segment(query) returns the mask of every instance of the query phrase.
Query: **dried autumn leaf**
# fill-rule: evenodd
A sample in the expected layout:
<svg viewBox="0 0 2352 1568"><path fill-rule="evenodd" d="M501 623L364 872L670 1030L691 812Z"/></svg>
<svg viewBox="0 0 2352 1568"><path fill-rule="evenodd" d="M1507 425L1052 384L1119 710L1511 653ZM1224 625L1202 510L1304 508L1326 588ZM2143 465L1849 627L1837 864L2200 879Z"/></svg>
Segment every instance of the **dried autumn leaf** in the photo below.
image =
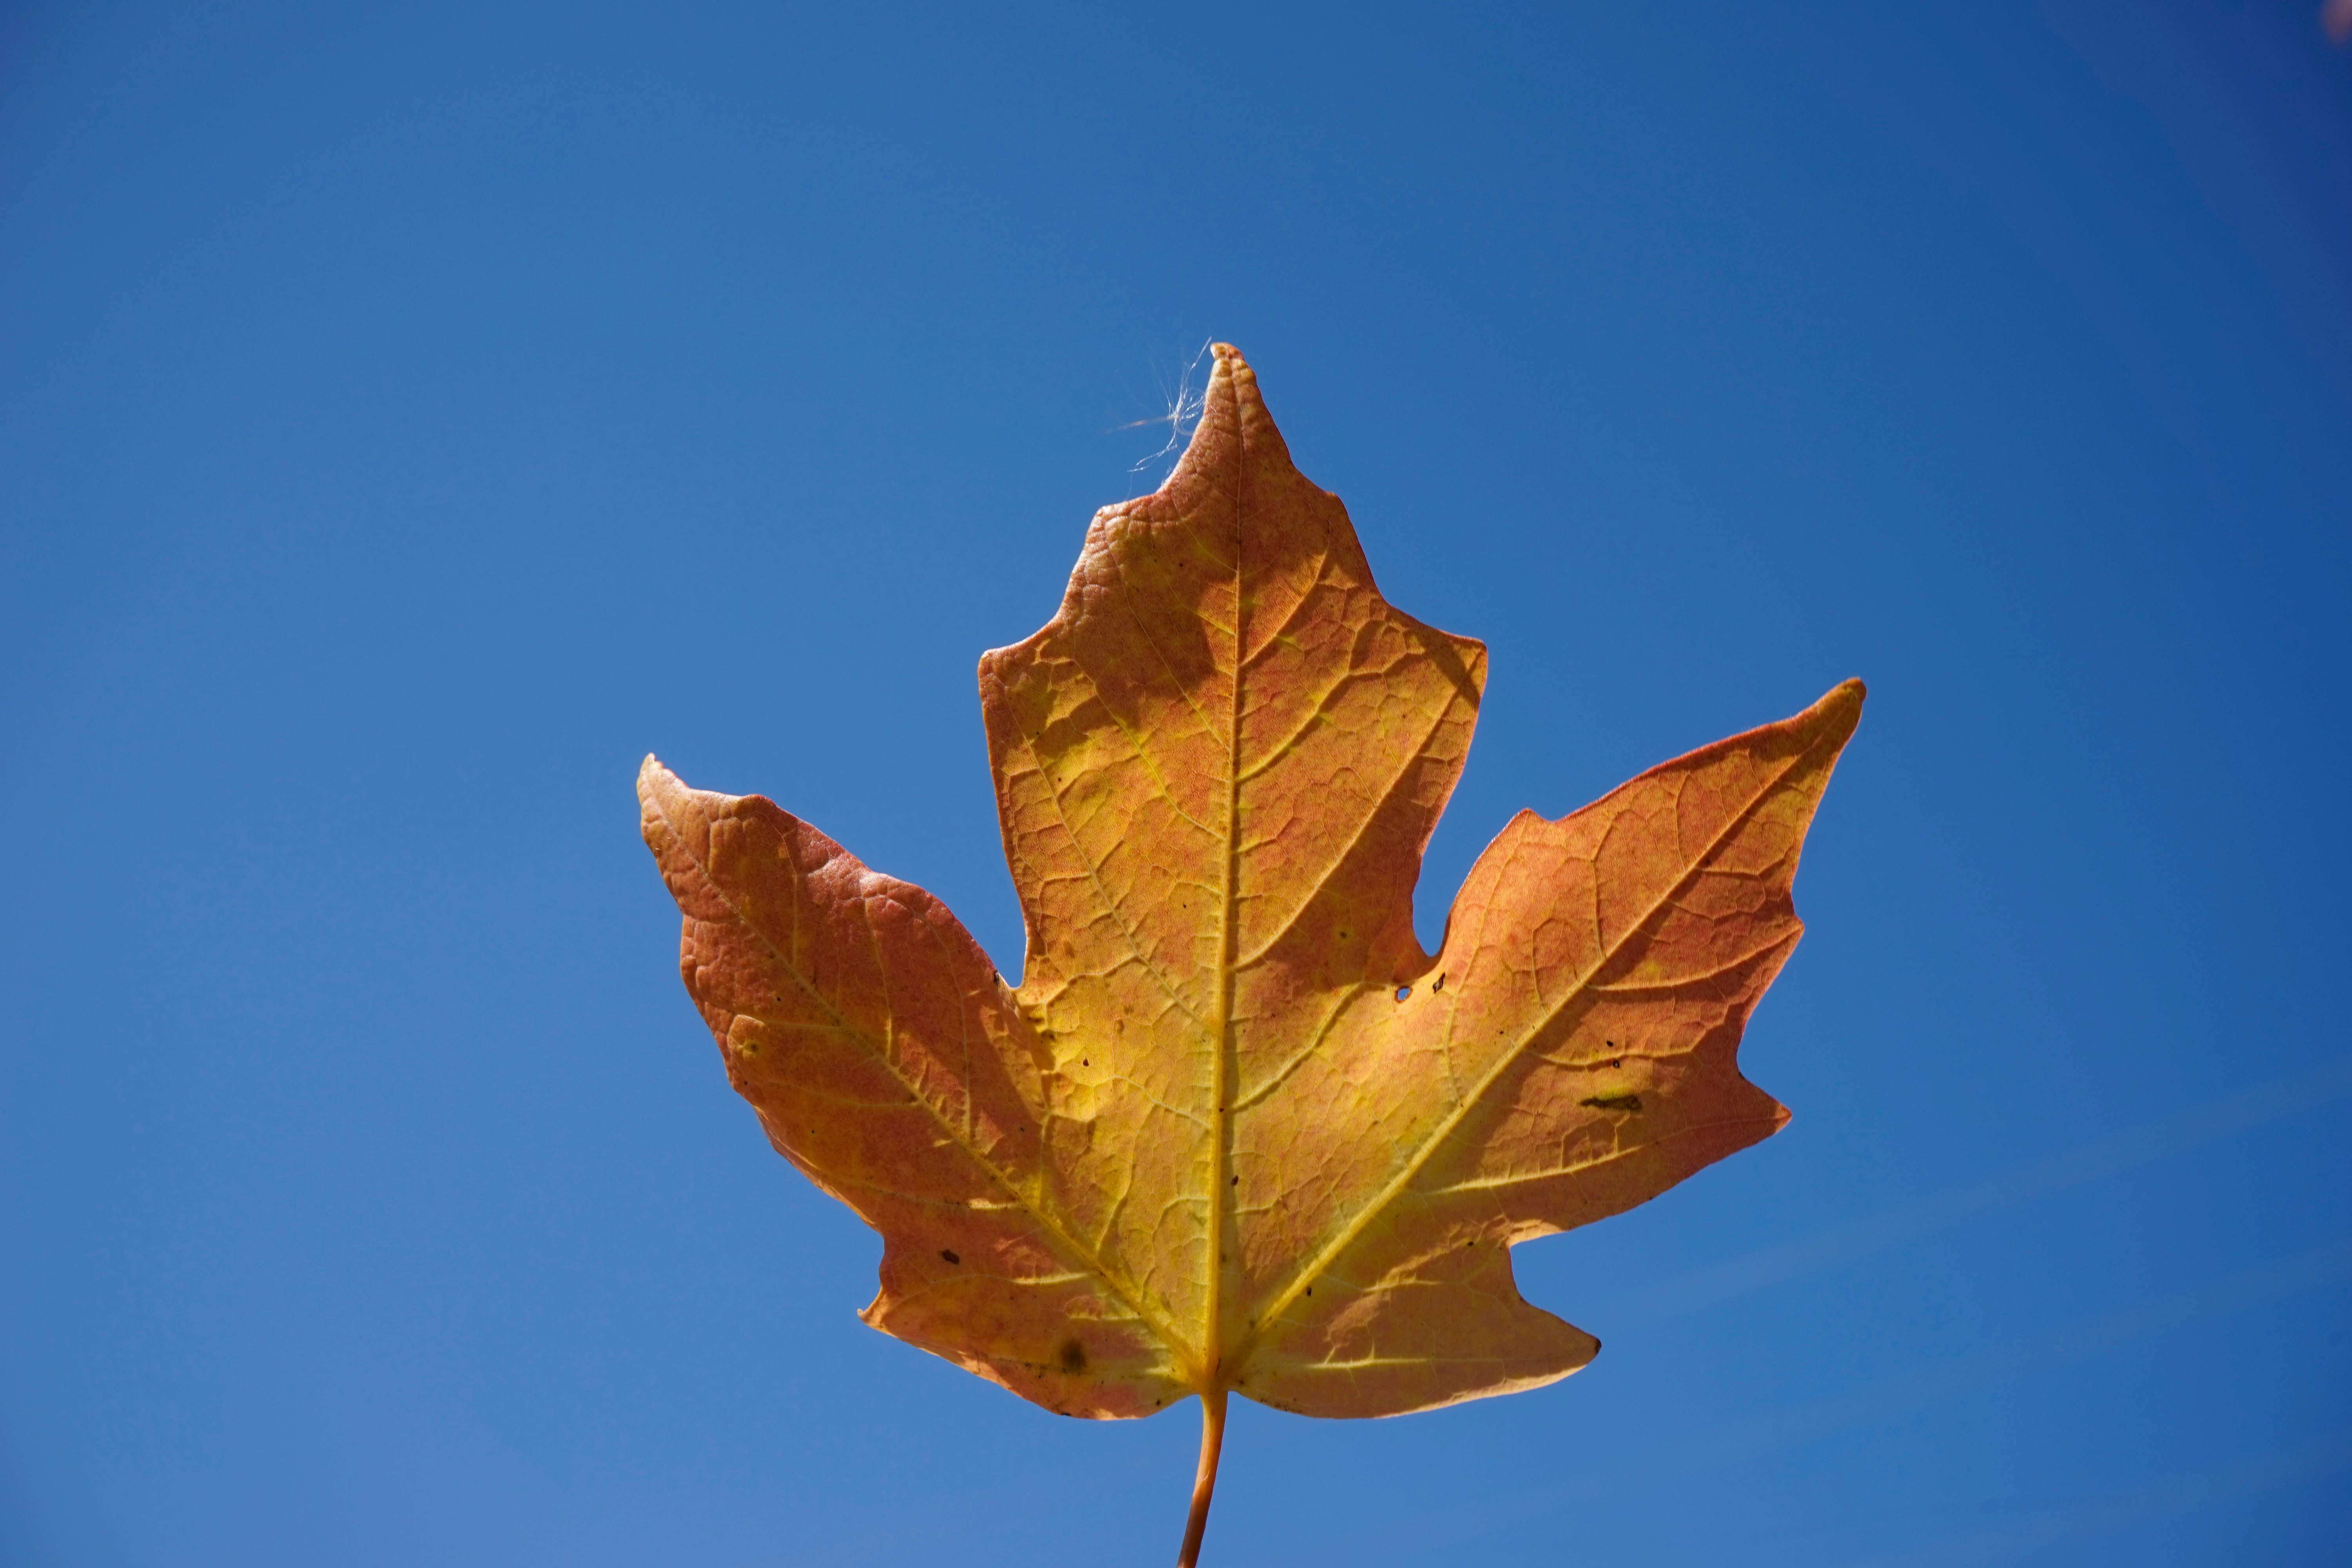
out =
<svg viewBox="0 0 2352 1568"><path fill-rule="evenodd" d="M1483 645L1424 627L1381 598L1340 502L1297 473L1239 353L1221 344L1203 413L1182 460L1159 491L1097 514L1058 615L1029 640L983 658L979 677L1004 840L1026 922L1027 962L1016 990L937 900L859 861L764 798L692 791L649 757L639 778L645 836L685 917L680 966L740 1090L782 1155L884 1236L881 1288L865 1321L1066 1415L1125 1418L1201 1395L1204 1454L1181 1562L1197 1555L1230 1391L1312 1416L1385 1416L1545 1384L1586 1364L1598 1342L1518 1296L1507 1248L1630 1207L1782 1126L1788 1113L1738 1074L1735 1054L1746 1018L1800 936L1790 891L1804 832L1864 700L1850 681L1802 713L1666 763L1559 822L1521 812L1480 858L1454 902L1440 952L1422 950L1411 917L1422 853L1465 761L1486 672Z"/></svg>

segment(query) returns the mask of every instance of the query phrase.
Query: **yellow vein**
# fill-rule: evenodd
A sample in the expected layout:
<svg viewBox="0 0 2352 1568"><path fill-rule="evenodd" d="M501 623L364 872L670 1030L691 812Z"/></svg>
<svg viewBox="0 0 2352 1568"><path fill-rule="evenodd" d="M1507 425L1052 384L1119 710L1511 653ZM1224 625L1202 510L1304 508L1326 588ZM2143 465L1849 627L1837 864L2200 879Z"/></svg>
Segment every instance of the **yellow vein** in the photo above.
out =
<svg viewBox="0 0 2352 1568"><path fill-rule="evenodd" d="M1334 1026L1349 1004L1372 986L1368 981L1356 984L1342 991L1305 1047L1284 1064L1263 1083L1242 1097L1233 1108L1236 1115L1264 1100L1316 1054Z"/></svg>
<svg viewBox="0 0 2352 1568"><path fill-rule="evenodd" d="M1345 864L1387 803L1395 795L1408 773L1424 758L1424 748L1452 713L1451 702L1444 705L1418 742L1409 751L1402 752L1402 760L1395 773L1375 799L1373 809L1365 813L1322 872L1278 925L1248 957L1236 961L1236 969L1247 969L1263 961L1291 931Z"/></svg>

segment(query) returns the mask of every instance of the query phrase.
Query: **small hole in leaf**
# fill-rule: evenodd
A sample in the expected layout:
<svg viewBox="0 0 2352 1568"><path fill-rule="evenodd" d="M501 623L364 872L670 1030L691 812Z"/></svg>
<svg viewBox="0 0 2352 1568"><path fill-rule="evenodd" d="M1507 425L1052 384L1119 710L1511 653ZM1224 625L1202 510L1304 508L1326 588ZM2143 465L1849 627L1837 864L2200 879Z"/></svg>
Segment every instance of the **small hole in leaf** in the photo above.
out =
<svg viewBox="0 0 2352 1568"><path fill-rule="evenodd" d="M961 1259L959 1255L951 1249L940 1249L940 1256L943 1260L951 1265L960 1265Z"/></svg>
<svg viewBox="0 0 2352 1568"><path fill-rule="evenodd" d="M1638 1113L1643 1108L1638 1093L1619 1094L1590 1097L1578 1102L1583 1106L1608 1110Z"/></svg>
<svg viewBox="0 0 2352 1568"><path fill-rule="evenodd" d="M1432 988L1433 993L1443 991L1446 977L1444 973L1441 973L1436 977L1433 984Z"/></svg>
<svg viewBox="0 0 2352 1568"><path fill-rule="evenodd" d="M1411 994L1412 989L1411 985L1402 985L1397 988L1393 998L1400 1003L1407 999Z"/></svg>

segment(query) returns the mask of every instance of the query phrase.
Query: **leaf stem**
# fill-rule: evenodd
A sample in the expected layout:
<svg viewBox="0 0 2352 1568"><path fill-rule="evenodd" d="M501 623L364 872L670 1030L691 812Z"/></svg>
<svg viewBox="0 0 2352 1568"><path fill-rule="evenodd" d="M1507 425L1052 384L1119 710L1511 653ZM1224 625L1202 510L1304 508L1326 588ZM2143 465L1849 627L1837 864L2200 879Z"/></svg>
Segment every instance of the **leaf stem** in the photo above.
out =
<svg viewBox="0 0 2352 1568"><path fill-rule="evenodd" d="M1199 1464L1187 1526L1176 1568L1196 1568L1212 1501L1222 1447L1227 1405L1227 1391L1220 1388L1202 1395L1203 1425Z"/></svg>

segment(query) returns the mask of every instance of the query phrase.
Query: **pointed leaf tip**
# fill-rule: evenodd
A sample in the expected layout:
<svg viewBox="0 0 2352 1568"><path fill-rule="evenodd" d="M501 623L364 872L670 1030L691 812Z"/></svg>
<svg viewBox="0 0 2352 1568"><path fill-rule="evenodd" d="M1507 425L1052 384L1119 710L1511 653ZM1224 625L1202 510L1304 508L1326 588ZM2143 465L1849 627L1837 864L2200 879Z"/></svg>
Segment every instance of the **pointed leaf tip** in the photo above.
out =
<svg viewBox="0 0 2352 1568"><path fill-rule="evenodd" d="M650 807L657 795L683 787L680 782L653 753L648 752L642 762L636 776L636 792L641 803Z"/></svg>
<svg viewBox="0 0 2352 1568"><path fill-rule="evenodd" d="M1841 749L1857 728L1867 694L1864 681L1850 678L1832 689L1802 715L1798 721L1821 731L1822 738Z"/></svg>

